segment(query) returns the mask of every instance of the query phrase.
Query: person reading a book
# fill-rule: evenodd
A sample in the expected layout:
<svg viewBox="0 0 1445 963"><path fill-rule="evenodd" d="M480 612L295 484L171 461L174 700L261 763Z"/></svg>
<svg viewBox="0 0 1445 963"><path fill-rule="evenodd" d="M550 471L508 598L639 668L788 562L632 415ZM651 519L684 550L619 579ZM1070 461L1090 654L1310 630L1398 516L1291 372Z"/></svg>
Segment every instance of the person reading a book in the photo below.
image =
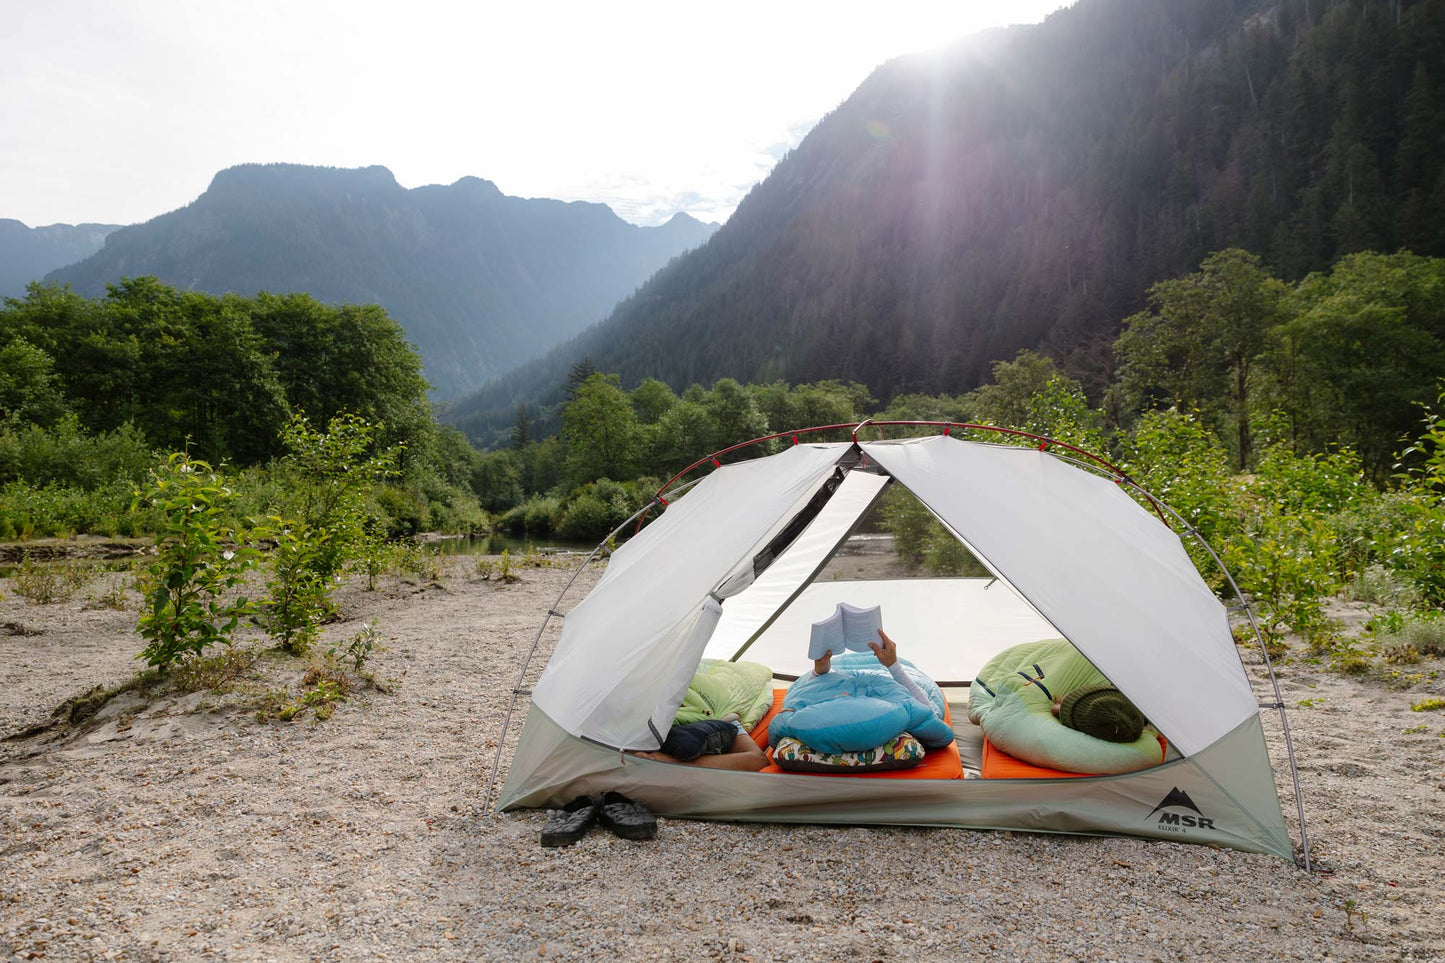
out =
<svg viewBox="0 0 1445 963"><path fill-rule="evenodd" d="M840 603L831 615L813 624L808 653L813 670L797 679L788 690L778 715L769 726L768 737L774 748L785 738L793 738L813 750L825 753L861 752L881 747L904 732L910 734L927 749L939 749L954 742L954 732L946 720L943 700L932 680L897 654L897 645L883 629L879 607L861 608Z"/></svg>
<svg viewBox="0 0 1445 963"><path fill-rule="evenodd" d="M888 669L893 679L906 690L911 698L925 706L936 716L941 718L929 698L898 662L897 645L880 626L876 631L881 642L869 642L869 647L874 653L881 665ZM833 653L829 648L818 658L814 659L814 667L811 675L802 678L820 677L830 672Z"/></svg>

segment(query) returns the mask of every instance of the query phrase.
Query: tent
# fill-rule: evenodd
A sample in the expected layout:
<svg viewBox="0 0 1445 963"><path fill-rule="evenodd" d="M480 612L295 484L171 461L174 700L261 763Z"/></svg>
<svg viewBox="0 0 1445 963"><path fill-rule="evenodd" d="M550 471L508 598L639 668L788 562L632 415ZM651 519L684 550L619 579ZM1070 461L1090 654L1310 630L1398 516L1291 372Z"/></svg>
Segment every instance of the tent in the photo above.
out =
<svg viewBox="0 0 1445 963"><path fill-rule="evenodd" d="M560 804L580 793L617 789L665 815L723 820L944 826L1140 836L1218 845L1294 859L1264 738L1259 701L1240 661L1224 606L1204 582L1158 504L1152 513L1123 490L1133 482L1106 462L1082 462L1067 445L1044 441L1035 447L968 441L949 436L857 442L807 443L798 439L779 453L715 467L680 498L658 493L659 516L614 552L593 590L567 613L553 654L531 692L531 706L498 803L500 810ZM907 640L906 655L943 685L964 685L989 657L1013 642L1065 636L1147 715L1173 747L1162 765L1123 775L1061 779L875 779L705 770L628 756L619 750L658 748L702 657L762 661L783 678L806 671L806 626L841 600L884 603L891 635ZM829 582L815 577L886 486L903 485L987 567L994 578Z"/></svg>

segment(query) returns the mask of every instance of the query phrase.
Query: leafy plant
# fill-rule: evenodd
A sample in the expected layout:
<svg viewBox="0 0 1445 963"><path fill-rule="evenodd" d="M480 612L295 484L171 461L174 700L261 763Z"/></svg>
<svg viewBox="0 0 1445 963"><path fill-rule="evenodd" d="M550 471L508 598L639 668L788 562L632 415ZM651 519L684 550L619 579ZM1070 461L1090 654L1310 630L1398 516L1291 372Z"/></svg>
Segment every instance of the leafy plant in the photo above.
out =
<svg viewBox="0 0 1445 963"><path fill-rule="evenodd" d="M304 654L318 633L322 620L335 611L330 595L330 579L321 573L322 548L314 530L306 529L303 524L273 516L270 520L272 526L268 533L275 542L271 557L271 577L267 584L268 594L260 608L260 621L267 633L286 651L292 654Z"/></svg>
<svg viewBox="0 0 1445 963"><path fill-rule="evenodd" d="M333 714L335 704L346 700L351 691L351 682L343 673L324 667L312 666L302 678L303 689L298 700L282 707L276 715L285 722L310 709L316 721L324 721Z"/></svg>
<svg viewBox="0 0 1445 963"><path fill-rule="evenodd" d="M398 572L428 582L440 582L443 575L441 554L436 549L414 543L404 544L397 545L396 562Z"/></svg>
<svg viewBox="0 0 1445 963"><path fill-rule="evenodd" d="M290 512L284 516L271 516L271 535L276 542L267 598L261 604L261 619L267 631L287 652L304 653L318 632L321 621L335 610L329 594L344 565L374 547L366 529L365 498L369 486L395 474L400 448L373 450L379 426L345 413L332 419L324 432L315 430L301 414L292 419L282 434L289 453L280 463L279 472L291 484Z"/></svg>
<svg viewBox="0 0 1445 963"><path fill-rule="evenodd" d="M151 665L164 669L185 655L197 655L218 642L228 644L241 616L254 610L245 597L229 600L223 595L239 583L255 555L238 532L224 522L233 493L220 474L203 461L193 460L184 451L169 455L164 465L152 472L149 486L136 497L156 510L162 522L157 537L158 558L147 569L144 592L146 600L136 627L148 644L140 655Z"/></svg>
<svg viewBox="0 0 1445 963"><path fill-rule="evenodd" d="M1445 709L1445 698L1434 697L1430 697L1411 704L1411 711L1416 712L1432 711L1436 710Z"/></svg>
<svg viewBox="0 0 1445 963"><path fill-rule="evenodd" d="M86 608L103 608L124 611L128 606L127 598L128 592L132 585L132 580L126 575L111 581L101 594L92 597L87 603Z"/></svg>
<svg viewBox="0 0 1445 963"><path fill-rule="evenodd" d="M483 556L478 558L477 567L478 574L485 580L495 580L505 584L509 584L521 581L521 576L516 568L515 561L508 551L504 549L500 556L492 557Z"/></svg>
<svg viewBox="0 0 1445 963"><path fill-rule="evenodd" d="M351 662L355 671L361 673L375 646L378 638L374 622L363 623L362 628L349 639L344 647L333 646L328 652L328 656L335 658L343 657Z"/></svg>

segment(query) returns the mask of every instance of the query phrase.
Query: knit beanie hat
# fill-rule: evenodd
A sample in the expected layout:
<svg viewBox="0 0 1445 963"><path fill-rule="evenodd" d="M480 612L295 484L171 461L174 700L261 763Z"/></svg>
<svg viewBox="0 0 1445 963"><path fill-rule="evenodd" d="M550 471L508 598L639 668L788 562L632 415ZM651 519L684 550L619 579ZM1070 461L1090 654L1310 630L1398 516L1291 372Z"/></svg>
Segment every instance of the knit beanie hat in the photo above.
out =
<svg viewBox="0 0 1445 963"><path fill-rule="evenodd" d="M1146 718L1117 688L1107 685L1096 685L1075 689L1063 697L1060 707L1059 718L1063 724L1089 735L1106 741L1122 743L1135 742L1142 734Z"/></svg>

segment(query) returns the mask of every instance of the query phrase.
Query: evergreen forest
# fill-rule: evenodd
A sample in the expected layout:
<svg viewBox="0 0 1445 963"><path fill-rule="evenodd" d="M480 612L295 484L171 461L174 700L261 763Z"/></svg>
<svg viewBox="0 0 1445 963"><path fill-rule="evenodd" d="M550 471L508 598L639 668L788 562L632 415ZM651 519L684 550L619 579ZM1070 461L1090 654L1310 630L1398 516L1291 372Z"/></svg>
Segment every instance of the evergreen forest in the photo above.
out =
<svg viewBox="0 0 1445 963"><path fill-rule="evenodd" d="M705 246L672 262L599 325L454 406L446 417L481 444L504 438L519 402L538 411L556 406L569 368L585 357L632 387L652 376L678 389L727 377L754 383L838 379L864 384L878 397L969 390L987 381L993 362L1027 347L1052 356L1094 396L1114 381L1112 346L1123 319L1146 307L1150 285L1194 271L1211 252L1236 247L1252 252L1273 275L1292 285L1364 250L1445 256L1445 0L1091 0L1054 13L1043 24L976 36L938 54L901 57L882 66L784 158Z"/></svg>

